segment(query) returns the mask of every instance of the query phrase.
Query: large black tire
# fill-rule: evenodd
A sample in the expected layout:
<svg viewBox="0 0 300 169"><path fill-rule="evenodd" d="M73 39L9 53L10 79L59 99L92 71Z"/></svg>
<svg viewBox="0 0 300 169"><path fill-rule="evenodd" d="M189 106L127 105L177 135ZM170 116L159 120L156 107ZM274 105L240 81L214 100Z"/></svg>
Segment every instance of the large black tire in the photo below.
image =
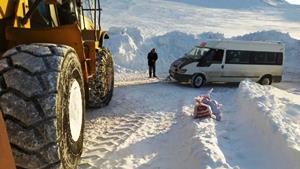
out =
<svg viewBox="0 0 300 169"><path fill-rule="evenodd" d="M263 85L271 85L272 83L272 76L270 75L266 75L262 77L259 81L260 84Z"/></svg>
<svg viewBox="0 0 300 169"><path fill-rule="evenodd" d="M96 60L96 71L94 77L94 78L89 80L89 97L87 105L91 108L100 108L108 105L113 95L114 83L114 74L113 59L111 54L109 50L105 48L103 49L97 53Z"/></svg>
<svg viewBox="0 0 300 169"><path fill-rule="evenodd" d="M77 168L82 151L85 106L84 85L83 76L80 63L77 54L72 48L65 46L60 46L49 44L32 44L30 45L21 45L6 52L0 59L0 107L3 113L11 145L17 168L63 168L72 169ZM78 126L74 126L73 114L78 115L75 119ZM72 106L77 105L78 111L69 111L69 109L76 110ZM78 96L76 102L73 96ZM70 124L73 124L72 130Z"/></svg>

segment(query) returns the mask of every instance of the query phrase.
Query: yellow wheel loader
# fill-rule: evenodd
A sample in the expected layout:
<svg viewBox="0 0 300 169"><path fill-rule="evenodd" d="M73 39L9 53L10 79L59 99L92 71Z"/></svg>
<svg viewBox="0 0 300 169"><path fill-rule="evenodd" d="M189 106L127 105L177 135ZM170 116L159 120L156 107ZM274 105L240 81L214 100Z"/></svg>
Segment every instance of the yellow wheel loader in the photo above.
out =
<svg viewBox="0 0 300 169"><path fill-rule="evenodd" d="M100 0L0 0L0 113L0 168L6 169L13 168L52 168L62 168L73 169L78 167L83 146L84 118L86 107L93 107L98 108L109 104L113 94L114 78L113 60L110 51L104 47L104 40L109 38L107 33L100 28Z"/></svg>

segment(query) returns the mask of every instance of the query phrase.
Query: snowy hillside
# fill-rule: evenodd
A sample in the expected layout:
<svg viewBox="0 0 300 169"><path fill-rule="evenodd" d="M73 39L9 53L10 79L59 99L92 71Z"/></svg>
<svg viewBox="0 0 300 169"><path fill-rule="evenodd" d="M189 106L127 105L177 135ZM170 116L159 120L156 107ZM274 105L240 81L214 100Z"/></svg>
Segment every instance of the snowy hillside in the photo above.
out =
<svg viewBox="0 0 300 169"><path fill-rule="evenodd" d="M156 35L161 35L173 31L177 31L189 33L198 34L205 32L219 32L224 33L225 37L230 37L263 30L277 30L283 32L288 32L294 37L300 37L300 34L298 30L300 19L299 17L300 13L299 6L290 5L280 0L265 0L263 4L261 0L203 0L192 1L194 0L150 0L146 1L136 0L122 0L118 1L108 0L104 0L102 3L103 8L102 21L104 28L117 27L138 27L142 32L143 36L147 38Z"/></svg>

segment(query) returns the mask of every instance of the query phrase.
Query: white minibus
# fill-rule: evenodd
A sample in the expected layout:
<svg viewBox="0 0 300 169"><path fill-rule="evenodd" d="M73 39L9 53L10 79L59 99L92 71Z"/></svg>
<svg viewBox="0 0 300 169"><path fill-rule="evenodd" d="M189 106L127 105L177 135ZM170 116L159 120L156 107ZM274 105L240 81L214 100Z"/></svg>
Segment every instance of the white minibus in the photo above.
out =
<svg viewBox="0 0 300 169"><path fill-rule="evenodd" d="M247 78L265 85L269 85L273 82L280 82L282 78L285 47L281 42L268 42L246 41L222 40L211 41L203 42L184 55L185 56L177 60L172 63L169 72L172 78L180 82L188 82L194 87L200 87L207 82L239 82Z"/></svg>

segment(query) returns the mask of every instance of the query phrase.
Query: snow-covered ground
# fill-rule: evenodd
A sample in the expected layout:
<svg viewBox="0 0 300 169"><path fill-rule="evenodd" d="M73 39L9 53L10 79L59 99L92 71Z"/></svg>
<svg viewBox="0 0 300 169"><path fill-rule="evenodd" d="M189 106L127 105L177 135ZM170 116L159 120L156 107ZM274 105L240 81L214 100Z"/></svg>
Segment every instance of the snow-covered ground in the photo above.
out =
<svg viewBox="0 0 300 169"><path fill-rule="evenodd" d="M300 83L294 81L300 81L300 39L300 6L291 5L283 0L152 0L145 1L139 0L102 0L103 15L102 26L108 29L110 34L110 39L106 44L111 50L114 56L116 72L116 87L113 98L109 106L102 109L90 110L86 118L85 148L80 169L113 169L117 168L124 169L213 169L217 168L254 169L300 169ZM244 81L240 85L232 84L209 84L200 89L195 89L187 85L166 82L158 79L147 79L147 67L146 56L150 49L155 47L159 53L158 69L160 78L166 76L171 62L180 57L188 50L202 41L211 39L228 39L270 41L282 41L286 46L286 57L284 63L284 82L270 86L261 86L255 83ZM224 105L223 110L224 114L222 122L218 122L212 119L193 119L192 115L195 96L205 93L214 87L213 97Z"/></svg>
<svg viewBox="0 0 300 169"><path fill-rule="evenodd" d="M181 169L186 168L192 169L207 168L276 169L297 169L300 165L300 144L299 140L300 134L300 95L294 90L294 86L289 88L294 92L290 92L270 86L263 86L250 82L242 82L239 87L235 84L216 84L208 85L200 89L196 89L174 83L149 84L117 88L113 99L110 105L100 111L96 110L88 112L86 125L87 129L84 154L81 168L122 168L126 169L143 168ZM195 96L206 93L214 87L213 97L224 105L223 109L224 117L222 121L218 122L212 119L193 119L192 115Z"/></svg>
<svg viewBox="0 0 300 169"><path fill-rule="evenodd" d="M190 168L188 169L204 168L208 165L229 167L218 146L215 130L216 123L212 120L208 119L202 122L198 120L194 120L191 115L193 108L194 97L200 94L205 94L211 87L215 88L214 98L223 100L228 105L233 104L234 100L225 98L224 95L228 95L236 92L236 86L221 87L219 86L208 86L200 90L172 83L161 83L118 88L116 90L114 98L110 105L99 112L99 110L92 111L88 114L86 126L90 130L86 136L86 150L83 156L82 168L124 168L128 169L133 168L152 168L177 169ZM220 161L214 164L214 160Z"/></svg>

